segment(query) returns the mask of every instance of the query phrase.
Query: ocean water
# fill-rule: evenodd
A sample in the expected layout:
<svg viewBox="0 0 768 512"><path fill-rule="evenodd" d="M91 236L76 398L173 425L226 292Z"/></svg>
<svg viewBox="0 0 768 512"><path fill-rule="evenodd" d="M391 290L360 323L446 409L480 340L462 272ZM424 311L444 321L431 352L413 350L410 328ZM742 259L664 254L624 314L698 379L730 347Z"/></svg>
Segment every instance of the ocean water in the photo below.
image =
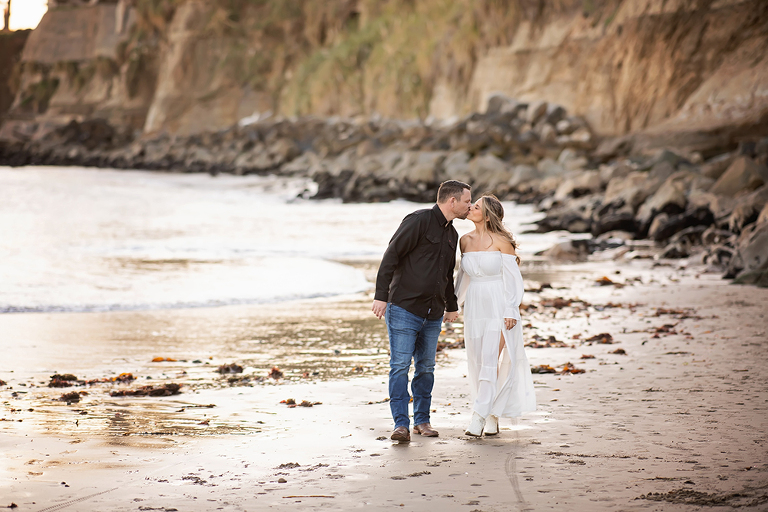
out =
<svg viewBox="0 0 768 512"><path fill-rule="evenodd" d="M416 209L432 206L401 201L373 204L342 204L339 200L311 201L296 196L313 185L309 180L254 176L218 176L96 169L48 167L0 168L0 313L29 312L135 310L259 303L361 292L374 286L359 269L344 261L378 261L402 218ZM516 235L539 216L530 207L505 203L507 225ZM544 235L517 235L524 256L545 248L558 240L557 233ZM461 234L473 227L468 221L454 222Z"/></svg>

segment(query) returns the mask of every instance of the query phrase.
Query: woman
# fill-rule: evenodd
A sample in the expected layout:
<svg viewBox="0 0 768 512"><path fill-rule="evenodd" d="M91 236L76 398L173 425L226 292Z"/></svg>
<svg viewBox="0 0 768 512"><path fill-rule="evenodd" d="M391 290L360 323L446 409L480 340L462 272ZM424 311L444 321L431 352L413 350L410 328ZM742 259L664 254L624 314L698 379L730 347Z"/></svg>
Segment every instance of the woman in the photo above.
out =
<svg viewBox="0 0 768 512"><path fill-rule="evenodd" d="M515 253L517 245L511 234L502 223L504 212L501 203L494 195L484 195L473 205L467 218L475 224L475 230L460 237L462 257L456 288L460 306L464 304L464 332L469 368L468 374L473 398L473 416L466 435L477 436L498 434L498 417L519 417L524 412L535 411L536 403L530 367L524 350L519 308L523 293L523 284L518 265L520 260Z"/></svg>

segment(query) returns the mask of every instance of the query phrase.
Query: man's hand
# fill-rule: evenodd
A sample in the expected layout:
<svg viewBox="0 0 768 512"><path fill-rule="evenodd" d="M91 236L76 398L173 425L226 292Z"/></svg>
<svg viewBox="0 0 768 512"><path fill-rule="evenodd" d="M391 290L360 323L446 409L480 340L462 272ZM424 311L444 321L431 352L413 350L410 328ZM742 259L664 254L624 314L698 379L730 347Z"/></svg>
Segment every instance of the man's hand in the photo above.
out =
<svg viewBox="0 0 768 512"><path fill-rule="evenodd" d="M387 302L378 300L373 300L372 310L375 316L380 319L385 315L386 310Z"/></svg>
<svg viewBox="0 0 768 512"><path fill-rule="evenodd" d="M444 322L449 323L456 321L458 317L458 311L453 311L455 312L446 312L443 319Z"/></svg>

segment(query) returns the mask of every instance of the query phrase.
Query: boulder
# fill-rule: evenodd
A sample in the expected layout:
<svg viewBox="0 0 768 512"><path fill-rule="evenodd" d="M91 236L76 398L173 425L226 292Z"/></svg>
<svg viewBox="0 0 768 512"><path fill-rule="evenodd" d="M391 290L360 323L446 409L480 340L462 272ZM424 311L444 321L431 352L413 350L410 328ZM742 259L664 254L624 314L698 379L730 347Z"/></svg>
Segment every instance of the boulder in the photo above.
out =
<svg viewBox="0 0 768 512"><path fill-rule="evenodd" d="M539 160L536 165L541 177L545 177L556 176L560 177L565 174L565 170L562 165L559 164L550 158L544 158Z"/></svg>
<svg viewBox="0 0 768 512"><path fill-rule="evenodd" d="M342 197L345 188L348 182L351 181L354 171L352 170L345 170L340 173L335 175L326 170L319 170L313 174L313 180L317 183L318 187L316 194L311 199L325 199Z"/></svg>
<svg viewBox="0 0 768 512"><path fill-rule="evenodd" d="M674 179L671 177L665 181L659 189L640 206L637 217L641 224L646 224L650 222L656 214L663 212L669 215L674 215L683 212L686 206L685 187L684 179Z"/></svg>
<svg viewBox="0 0 768 512"><path fill-rule="evenodd" d="M390 180L402 181L407 178L407 174L411 167L418 164L417 159L411 155L408 164L399 167L400 163L409 152L403 153L392 149L359 158L353 161L355 174L359 176L372 176L381 181Z"/></svg>
<svg viewBox="0 0 768 512"><path fill-rule="evenodd" d="M611 164L601 164L599 168L601 180L605 186L614 178L622 178L626 176L634 170L627 162L615 162Z"/></svg>
<svg viewBox="0 0 768 512"><path fill-rule="evenodd" d="M633 214L629 212L620 212L618 213L612 213L604 215L593 221L591 228L592 235L596 237L605 233L612 231L623 231L635 233L639 227Z"/></svg>
<svg viewBox="0 0 768 512"><path fill-rule="evenodd" d="M66 125L56 129L52 132L49 138L57 141L62 144L79 144L90 150L100 147L111 147L116 135L116 130L104 119L95 118L80 122L73 120Z"/></svg>
<svg viewBox="0 0 768 512"><path fill-rule="evenodd" d="M736 155L732 153L724 153L708 160L701 165L701 174L715 180L719 179L722 175L734 161L736 157Z"/></svg>
<svg viewBox="0 0 768 512"><path fill-rule="evenodd" d="M649 179L659 181L657 182L662 183L669 178L675 173L676 169L673 164L666 160L662 160L650 167L648 174Z"/></svg>
<svg viewBox="0 0 768 512"><path fill-rule="evenodd" d="M652 225L648 235L656 241L665 241L682 230L694 226L711 226L714 222L714 217L711 211L705 207L701 207L694 210L690 210L676 215L671 215L664 221L655 226Z"/></svg>
<svg viewBox="0 0 768 512"><path fill-rule="evenodd" d="M470 180L469 161L471 157L467 151L459 150L448 154L443 162L442 166L443 172L441 181L448 180L456 180L464 182L469 182Z"/></svg>
<svg viewBox="0 0 768 512"><path fill-rule="evenodd" d="M691 226L675 233L659 256L662 258L686 258L697 252L705 252L701 245L702 235L708 228L704 226Z"/></svg>
<svg viewBox="0 0 768 512"><path fill-rule="evenodd" d="M545 101L535 101L528 105L526 118L528 122L532 125L536 123L540 119L546 115L547 111L548 103Z"/></svg>
<svg viewBox="0 0 768 512"><path fill-rule="evenodd" d="M571 148L566 148L561 151L556 162L563 167L567 171L573 171L583 169L588 163L588 159Z"/></svg>
<svg viewBox="0 0 768 512"><path fill-rule="evenodd" d="M299 156L302 152L298 144L293 139L287 138L279 138L268 146L267 150L272 160L273 166L279 166Z"/></svg>
<svg viewBox="0 0 768 512"><path fill-rule="evenodd" d="M670 238L669 243L682 244L689 248L693 246L702 245L703 235L709 228L706 226L698 225L686 228L678 232Z"/></svg>
<svg viewBox="0 0 768 512"><path fill-rule="evenodd" d="M559 186L563 180L563 176L549 176L542 179L538 184L538 192L543 195L553 194Z"/></svg>
<svg viewBox="0 0 768 512"><path fill-rule="evenodd" d="M721 196L699 190L692 190L688 197L688 202L689 208L697 208L703 206L709 208L712 212L718 225L727 225L728 219L737 203L734 198L726 196Z"/></svg>
<svg viewBox="0 0 768 512"><path fill-rule="evenodd" d="M468 163L470 176L472 181L470 184L474 186L493 186L497 184L505 183L511 178L511 169L509 163L500 159L492 154L486 154L474 158Z"/></svg>
<svg viewBox="0 0 768 512"><path fill-rule="evenodd" d="M690 161L684 156L670 149L666 148L659 151L649 159L641 166L640 170L650 169L662 163L669 164L673 169L676 168L682 164L690 164Z"/></svg>
<svg viewBox="0 0 768 512"><path fill-rule="evenodd" d="M420 183L435 183L441 165L446 157L446 153L438 151L409 151L404 154L402 158L395 166L393 170L395 178L400 181L405 181L413 184Z"/></svg>
<svg viewBox="0 0 768 512"><path fill-rule="evenodd" d="M737 157L720 178L716 182L710 190L711 193L734 197L741 192L754 190L758 188L768 181L768 169L746 156Z"/></svg>
<svg viewBox="0 0 768 512"><path fill-rule="evenodd" d="M554 199L560 201L570 197L579 197L587 194L596 192L600 190L602 186L599 171L594 170L592 171L586 171L576 172L570 176L566 176L555 192Z"/></svg>
<svg viewBox="0 0 768 512"><path fill-rule="evenodd" d="M559 261L566 261L570 262L585 261L590 253L589 241L585 240L573 240L566 241L556 244L550 248L536 254L544 256L552 260Z"/></svg>
<svg viewBox="0 0 768 512"><path fill-rule="evenodd" d="M338 176L347 171L354 171L357 166L357 160L355 152L352 148L336 156L335 158L327 159L327 163L324 163L324 166L331 175Z"/></svg>
<svg viewBox="0 0 768 512"><path fill-rule="evenodd" d="M582 124L575 122L570 118L558 121L555 125L556 130L559 135L569 135L573 133L577 129L582 126Z"/></svg>
<svg viewBox="0 0 768 512"><path fill-rule="evenodd" d="M710 266L713 271L722 271L726 267L727 267L734 255L734 249L725 245L720 244L709 247L704 256L703 262L709 266Z"/></svg>
<svg viewBox="0 0 768 512"><path fill-rule="evenodd" d="M761 224L767 222L768 222L768 204L766 204L761 211L759 215L757 220L757 224Z"/></svg>
<svg viewBox="0 0 768 512"><path fill-rule="evenodd" d="M593 157L601 162L605 162L617 157L629 155L634 147L635 139L633 135L626 135L618 137L605 138L601 141L593 153Z"/></svg>
<svg viewBox="0 0 768 512"><path fill-rule="evenodd" d="M736 255L731 260L726 276L733 275L737 278L735 282L741 284L756 284L764 287L768 286L768 222L764 222L750 227L739 239Z"/></svg>
<svg viewBox="0 0 768 512"><path fill-rule="evenodd" d="M740 233L745 226L758 220L758 217L768 202L768 185L765 185L757 190L747 195L740 198L737 203L728 219L728 229L734 233Z"/></svg>
<svg viewBox="0 0 768 512"><path fill-rule="evenodd" d="M689 256L688 252L684 246L678 243L670 243L665 246L663 250L659 253L658 258L663 259L677 259L684 258Z"/></svg>
<svg viewBox="0 0 768 512"><path fill-rule="evenodd" d="M566 146L584 149L593 149L595 140L591 131L586 127L580 127L565 139L561 142ZM557 141L561 141L559 137Z"/></svg>
<svg viewBox="0 0 768 512"><path fill-rule="evenodd" d="M711 226L702 233L702 244L707 245L718 245L726 243L733 235L732 231L724 230L720 229L715 226Z"/></svg>
<svg viewBox="0 0 768 512"><path fill-rule="evenodd" d="M310 175L310 170L317 166L319 159L318 155L311 151L307 151L298 157L281 166L280 171L282 174L293 175Z"/></svg>
<svg viewBox="0 0 768 512"><path fill-rule="evenodd" d="M544 123L541 128L539 132L539 138L542 143L548 145L552 145L556 143L557 137L556 130L552 125L548 123Z"/></svg>
<svg viewBox="0 0 768 512"><path fill-rule="evenodd" d="M613 178L607 185L604 201L605 204L621 203L629 206L633 212L656 190L652 185L655 180L648 180L648 172L633 171L626 176Z"/></svg>
<svg viewBox="0 0 768 512"><path fill-rule="evenodd" d="M647 236L652 239L654 239L654 236L669 219L669 215L665 213L660 213L654 217L649 227Z"/></svg>
<svg viewBox="0 0 768 512"><path fill-rule="evenodd" d="M509 109L514 107L519 104L516 100L500 93L493 93L488 99L486 111L486 114L500 114Z"/></svg>
<svg viewBox="0 0 768 512"><path fill-rule="evenodd" d="M520 185L538 177L539 173L535 167L528 165L521 164L513 167L511 172L511 176L507 183L510 188L514 190Z"/></svg>
<svg viewBox="0 0 768 512"><path fill-rule="evenodd" d="M555 125L566 118L567 113L564 107L556 104L548 104L546 112L544 119L548 124L553 126L553 130Z"/></svg>

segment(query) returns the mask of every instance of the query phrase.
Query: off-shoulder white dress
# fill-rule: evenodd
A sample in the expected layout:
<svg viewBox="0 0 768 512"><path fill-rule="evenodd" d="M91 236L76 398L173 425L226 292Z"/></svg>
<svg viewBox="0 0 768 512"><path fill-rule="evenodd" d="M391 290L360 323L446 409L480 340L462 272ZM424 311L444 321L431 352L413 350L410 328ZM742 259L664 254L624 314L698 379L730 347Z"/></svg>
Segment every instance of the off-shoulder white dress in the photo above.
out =
<svg viewBox="0 0 768 512"><path fill-rule="evenodd" d="M523 281L515 256L495 251L465 252L462 257L456 284L456 292L464 313L464 332L468 361L468 373L475 412L486 418L490 415L501 417L516 417L536 409L536 402L530 366L523 345L522 326L519 308L523 294ZM517 320L515 327L510 330L505 329L504 318L513 318ZM505 348L499 358L499 344L502 333L505 340Z"/></svg>

